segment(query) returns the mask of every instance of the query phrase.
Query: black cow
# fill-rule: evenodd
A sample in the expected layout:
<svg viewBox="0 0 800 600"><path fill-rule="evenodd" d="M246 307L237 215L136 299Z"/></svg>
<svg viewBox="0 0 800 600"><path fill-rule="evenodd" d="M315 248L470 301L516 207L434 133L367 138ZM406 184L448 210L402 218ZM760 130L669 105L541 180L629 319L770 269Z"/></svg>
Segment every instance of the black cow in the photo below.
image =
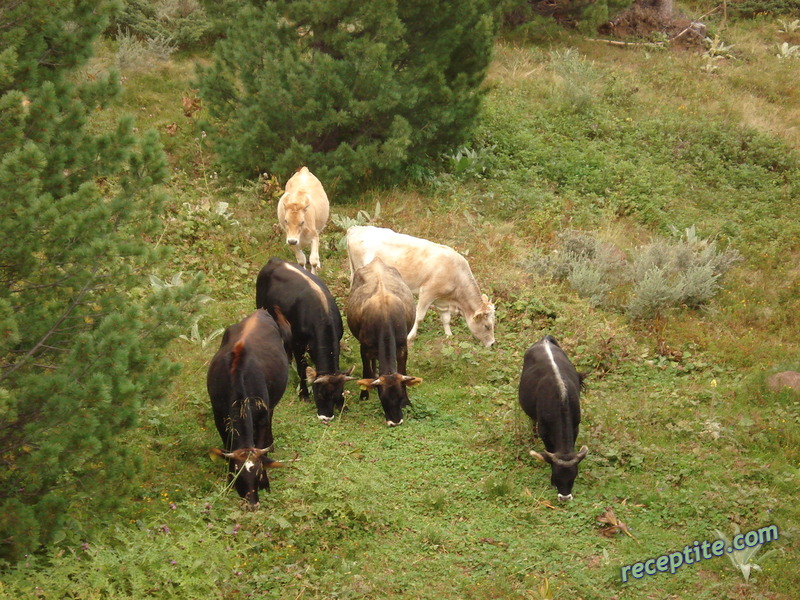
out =
<svg viewBox="0 0 800 600"><path fill-rule="evenodd" d="M284 346L291 334L288 323L278 314L278 323L267 311L258 310L240 322L226 329L220 347L212 359L207 376L207 388L211 401L216 426L222 439L225 451L215 448L210 452L228 459L230 476L235 478L235 488L252 509L258 506L258 489L270 490L266 468L285 466L267 456L273 445L272 418L275 407L285 391L288 380L288 361Z"/></svg>
<svg viewBox="0 0 800 600"><path fill-rule="evenodd" d="M321 422L327 423L334 418L334 409L343 407L344 400L343 392L345 382L356 379L349 376L353 369L346 373L339 370L340 341L343 334L343 326L340 312L332 295L322 280L298 265L273 257L259 272L256 285L256 303L258 308L265 308L271 313L279 309L291 325L292 337L291 347L300 381L300 397L307 401L309 394L306 379L311 383L318 416ZM316 370L308 368L306 352L308 352Z"/></svg>
<svg viewBox="0 0 800 600"><path fill-rule="evenodd" d="M403 423L402 406L410 405L406 387L420 383L422 379L406 375L407 351L407 336L415 321L415 303L412 293L396 269L387 265L378 257L355 272L346 311L348 326L360 343L364 379L358 381L362 388L361 399L367 399L370 389L377 388L388 426L395 426Z"/></svg>
<svg viewBox="0 0 800 600"><path fill-rule="evenodd" d="M583 383L583 375L577 372L555 338L548 335L530 347L525 354L519 389L519 401L522 408L538 427L538 434L547 449L541 453L530 451L530 455L551 465L551 484L557 488L559 501L572 500L572 488L578 472L578 465L586 456L588 448L583 445L577 454L574 449L579 430L580 416L579 394Z"/></svg>

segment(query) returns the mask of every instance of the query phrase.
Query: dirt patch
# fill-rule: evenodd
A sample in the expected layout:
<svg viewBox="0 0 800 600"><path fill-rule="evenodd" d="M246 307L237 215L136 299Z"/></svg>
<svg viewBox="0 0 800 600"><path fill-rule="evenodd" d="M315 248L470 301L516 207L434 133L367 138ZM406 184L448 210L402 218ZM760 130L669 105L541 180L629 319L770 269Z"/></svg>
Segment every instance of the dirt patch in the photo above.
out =
<svg viewBox="0 0 800 600"><path fill-rule="evenodd" d="M668 40L672 43L690 46L701 46L706 35L706 27L701 23L694 22L685 16L676 13L669 17L664 16L660 11L653 7L635 4L598 28L598 34L622 40L664 41Z"/></svg>

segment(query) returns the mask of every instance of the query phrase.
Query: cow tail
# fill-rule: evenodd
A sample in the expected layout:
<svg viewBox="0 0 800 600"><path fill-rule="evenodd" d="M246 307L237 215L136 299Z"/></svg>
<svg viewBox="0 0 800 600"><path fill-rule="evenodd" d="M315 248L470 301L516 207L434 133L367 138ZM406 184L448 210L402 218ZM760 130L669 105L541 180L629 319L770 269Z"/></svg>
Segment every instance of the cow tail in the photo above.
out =
<svg viewBox="0 0 800 600"><path fill-rule="evenodd" d="M253 426L250 402L250 395L245 385L244 374L244 362L246 359L246 353L244 340L240 340L235 344L231 354L230 370L229 372L232 386L235 391L235 398L231 408L238 412L238 416L231 415L232 423L238 423L240 440L242 438L252 445L253 433Z"/></svg>
<svg viewBox="0 0 800 600"><path fill-rule="evenodd" d="M232 379L237 378L237 371L245 356L245 348L243 340L239 340L233 347L230 368L230 375Z"/></svg>
<svg viewBox="0 0 800 600"><path fill-rule="evenodd" d="M291 325L282 312L278 305L274 305L272 308L273 315L278 326L281 337L285 343L291 342L292 334Z"/></svg>

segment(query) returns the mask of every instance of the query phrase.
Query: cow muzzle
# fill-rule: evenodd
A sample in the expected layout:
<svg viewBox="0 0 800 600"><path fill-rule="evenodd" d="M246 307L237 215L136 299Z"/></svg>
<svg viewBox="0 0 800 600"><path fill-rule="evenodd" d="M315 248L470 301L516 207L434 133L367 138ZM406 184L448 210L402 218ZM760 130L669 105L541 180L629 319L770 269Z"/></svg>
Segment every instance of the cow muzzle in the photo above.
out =
<svg viewBox="0 0 800 600"><path fill-rule="evenodd" d="M323 425L327 425L332 421L334 420L335 416L330 416L330 417L323 415L317 415L319 420Z"/></svg>
<svg viewBox="0 0 800 600"><path fill-rule="evenodd" d="M300 241L296 238L288 238L287 237L286 242L288 245L297 245L299 242Z"/></svg>
<svg viewBox="0 0 800 600"><path fill-rule="evenodd" d="M571 493L567 495L566 496L559 493L558 496L558 501L561 502L568 502L573 500L573 496Z"/></svg>
<svg viewBox="0 0 800 600"><path fill-rule="evenodd" d="M403 424L403 419L399 419L401 420L398 422L396 422L389 420L386 421L387 426L392 427L394 427L399 426Z"/></svg>

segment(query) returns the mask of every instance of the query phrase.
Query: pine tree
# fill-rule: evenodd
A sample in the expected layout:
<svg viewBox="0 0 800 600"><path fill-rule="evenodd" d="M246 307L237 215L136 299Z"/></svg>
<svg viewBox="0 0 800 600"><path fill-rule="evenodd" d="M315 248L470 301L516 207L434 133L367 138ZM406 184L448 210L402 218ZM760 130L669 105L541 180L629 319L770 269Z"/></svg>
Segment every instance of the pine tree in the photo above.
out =
<svg viewBox="0 0 800 600"><path fill-rule="evenodd" d="M168 323L182 324L182 314L191 304L192 286L152 293L143 284L143 269L157 257L147 238L155 233L163 194L156 190L167 174L166 160L154 131L137 138L132 118L122 118L113 130L97 133L92 118L119 90L118 74L91 81L75 72L91 55L92 44L116 5L94 0L7 0L0 11L0 226L0 534L0 559L13 560L49 541L62 525L71 504L92 497L113 500L117 481L128 478L135 462L118 437L134 424L142 400L159 394L174 368L164 360L162 348L176 333Z"/></svg>
<svg viewBox="0 0 800 600"><path fill-rule="evenodd" d="M495 25L489 3L484 0L439 1L405 0L279 0L258 6L248 5L241 10L224 38L216 46L214 64L200 73L200 89L214 118L214 146L223 164L247 176L267 171L286 179L299 165L308 165L330 189L358 182L387 180L401 175L410 165L423 163L467 141L479 109L483 81L491 56Z"/></svg>

